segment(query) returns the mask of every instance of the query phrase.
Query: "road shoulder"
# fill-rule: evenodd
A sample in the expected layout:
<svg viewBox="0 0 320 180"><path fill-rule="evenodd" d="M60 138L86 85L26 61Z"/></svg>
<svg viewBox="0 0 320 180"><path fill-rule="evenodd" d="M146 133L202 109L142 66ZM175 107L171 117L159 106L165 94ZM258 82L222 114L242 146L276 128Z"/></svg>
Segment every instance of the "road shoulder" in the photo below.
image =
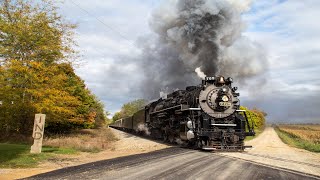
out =
<svg viewBox="0 0 320 180"><path fill-rule="evenodd" d="M320 176L320 154L311 152L301 149L290 147L282 142L272 127L266 127L265 131L256 138L252 140L246 142L246 145L252 145L254 148L246 150L242 153L219 153L222 155L232 157L262 164L275 167L282 168L307 174L315 175L316 176Z"/></svg>

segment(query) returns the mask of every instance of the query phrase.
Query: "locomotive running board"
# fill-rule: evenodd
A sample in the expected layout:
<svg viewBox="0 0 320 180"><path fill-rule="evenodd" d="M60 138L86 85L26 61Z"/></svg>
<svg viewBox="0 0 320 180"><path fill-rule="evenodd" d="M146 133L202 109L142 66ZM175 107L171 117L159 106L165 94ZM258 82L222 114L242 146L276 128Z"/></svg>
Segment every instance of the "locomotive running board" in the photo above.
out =
<svg viewBox="0 0 320 180"><path fill-rule="evenodd" d="M188 105L181 104L178 106L174 106L176 107L180 107L180 109L177 109L176 112L178 111L182 112L180 111L199 111L202 109L198 107L191 107Z"/></svg>
<svg viewBox="0 0 320 180"><path fill-rule="evenodd" d="M217 148L209 147L203 147L202 150L217 150Z"/></svg>
<svg viewBox="0 0 320 180"><path fill-rule="evenodd" d="M200 111L202 109L200 108L189 108L188 110Z"/></svg>
<svg viewBox="0 0 320 180"><path fill-rule="evenodd" d="M189 107L189 105L185 105L181 104L181 108L180 111L189 111L187 110L192 111L199 111L202 109L198 107Z"/></svg>
<svg viewBox="0 0 320 180"><path fill-rule="evenodd" d="M227 126L234 127L238 125L234 124L210 124L213 126Z"/></svg>

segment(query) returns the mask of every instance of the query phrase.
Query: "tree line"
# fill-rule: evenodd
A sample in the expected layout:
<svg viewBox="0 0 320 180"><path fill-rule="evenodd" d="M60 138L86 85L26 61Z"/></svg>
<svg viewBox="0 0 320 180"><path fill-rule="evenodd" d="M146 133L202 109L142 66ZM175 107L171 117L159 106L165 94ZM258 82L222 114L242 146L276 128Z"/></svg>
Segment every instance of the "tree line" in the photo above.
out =
<svg viewBox="0 0 320 180"><path fill-rule="evenodd" d="M106 115L103 109L103 104L86 87L84 82L80 77L76 75L73 66L78 53L73 49L76 45L73 39L74 32L76 25L68 22L57 12L57 8L52 1L44 1L38 2L30 0L2 0L0 10L0 123L1 135L9 135L13 133L28 134L32 131L34 115L37 113L42 113L46 114L46 132L53 133L63 133L75 128L90 128L102 126L106 120Z"/></svg>
<svg viewBox="0 0 320 180"><path fill-rule="evenodd" d="M122 106L120 111L115 113L112 118L112 119L111 123L119 119L129 117L133 115L136 112L143 108L147 105L147 100L141 99L137 99L130 102L126 103Z"/></svg>

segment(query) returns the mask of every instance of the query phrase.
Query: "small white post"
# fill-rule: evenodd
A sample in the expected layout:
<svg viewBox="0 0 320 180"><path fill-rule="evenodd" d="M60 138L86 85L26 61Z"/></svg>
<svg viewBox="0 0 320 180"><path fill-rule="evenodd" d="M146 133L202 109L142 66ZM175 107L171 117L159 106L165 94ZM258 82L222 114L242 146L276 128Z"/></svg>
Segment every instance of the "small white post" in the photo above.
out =
<svg viewBox="0 0 320 180"><path fill-rule="evenodd" d="M44 114L36 114L35 116L33 132L32 136L34 139L34 143L31 147L30 153L41 153L42 148L42 144L44 132L45 119L46 115Z"/></svg>

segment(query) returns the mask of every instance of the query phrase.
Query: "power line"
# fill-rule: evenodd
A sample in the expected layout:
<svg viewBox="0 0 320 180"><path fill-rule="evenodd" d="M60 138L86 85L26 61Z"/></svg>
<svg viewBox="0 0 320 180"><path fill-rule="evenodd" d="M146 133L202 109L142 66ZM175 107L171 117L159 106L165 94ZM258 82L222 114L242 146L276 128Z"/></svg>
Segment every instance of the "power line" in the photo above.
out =
<svg viewBox="0 0 320 180"><path fill-rule="evenodd" d="M135 47L133 42L128 38L122 34L122 33L118 31L114 28L109 25L108 25L98 18L96 17L88 11L87 10L83 8L72 0L69 1L74 4L77 7L86 13L90 16L92 16L94 18L103 25L112 31L118 34L119 36L127 41L128 41L128 42L131 46Z"/></svg>

